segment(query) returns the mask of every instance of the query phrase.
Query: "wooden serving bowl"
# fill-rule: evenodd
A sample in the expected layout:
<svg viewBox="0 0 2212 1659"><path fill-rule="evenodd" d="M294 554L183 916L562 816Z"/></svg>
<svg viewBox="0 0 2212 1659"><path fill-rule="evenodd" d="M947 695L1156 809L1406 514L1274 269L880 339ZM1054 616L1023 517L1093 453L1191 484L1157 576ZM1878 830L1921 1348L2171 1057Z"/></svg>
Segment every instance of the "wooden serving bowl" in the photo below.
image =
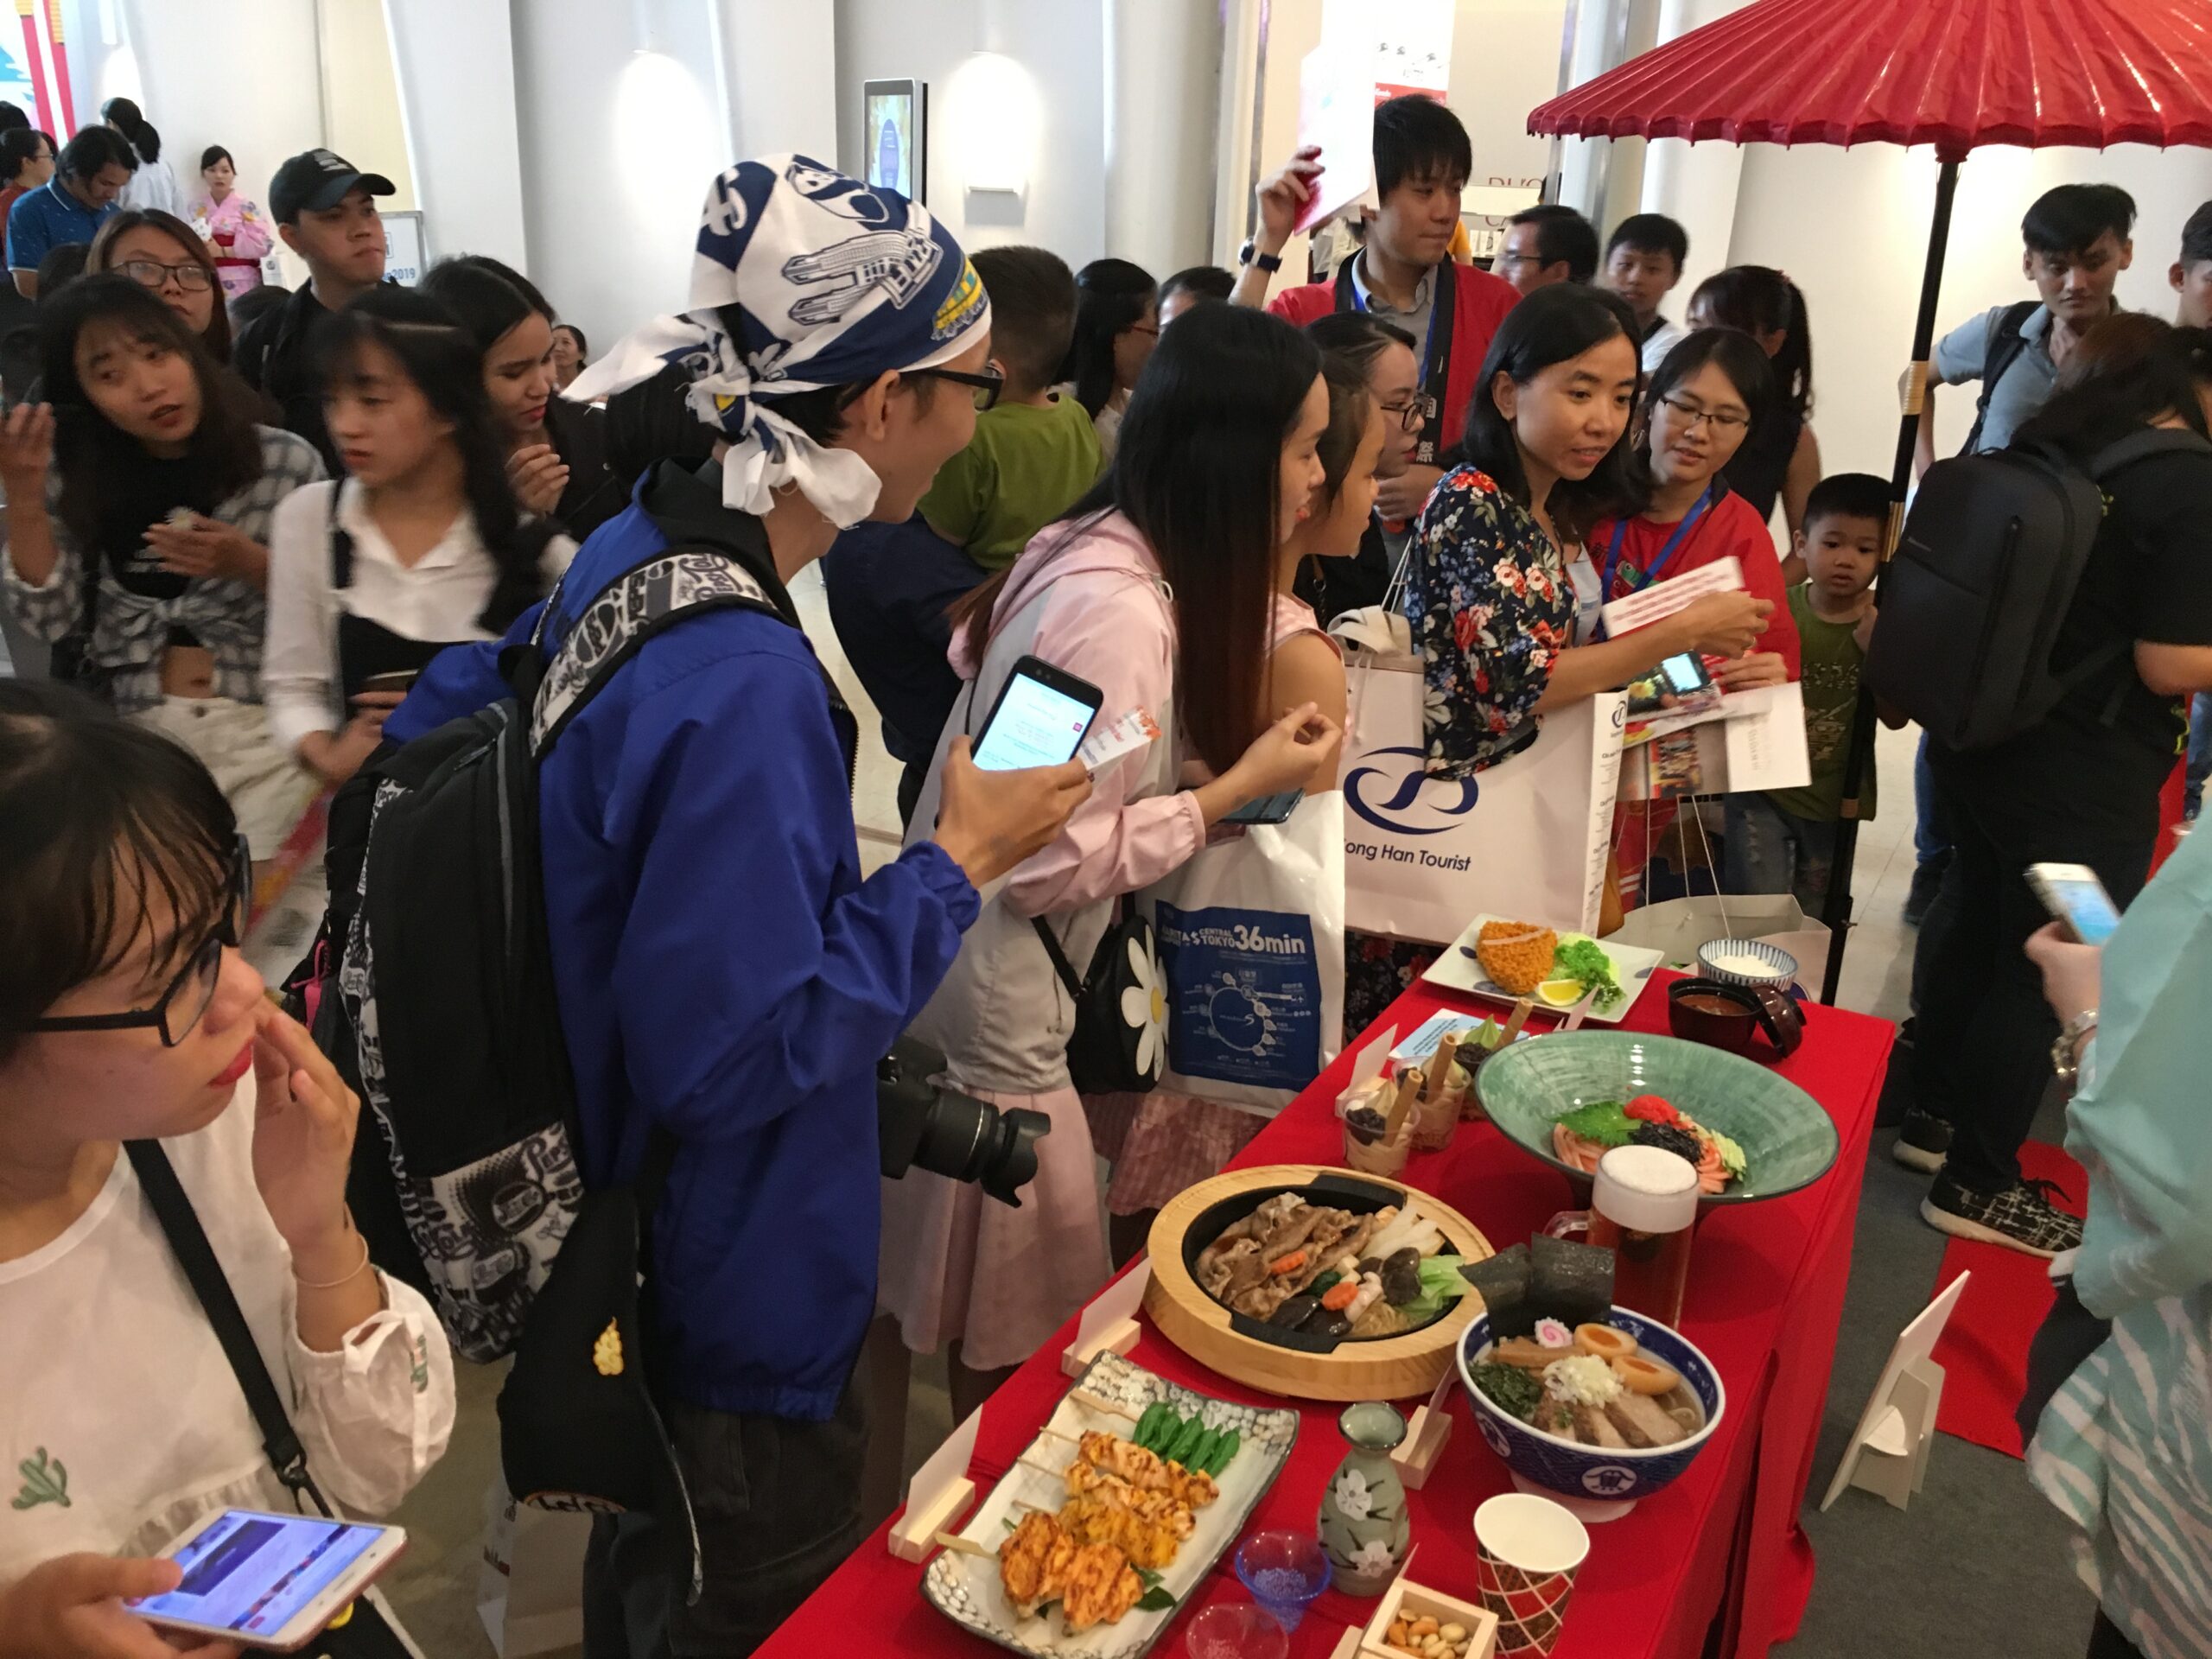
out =
<svg viewBox="0 0 2212 1659"><path fill-rule="evenodd" d="M1392 1179L1341 1168L1309 1166L1266 1166L1233 1171L1197 1184L1162 1207L1147 1239L1152 1270L1143 1304L1163 1333L1189 1356L1227 1377L1287 1398L1341 1402L1399 1399L1427 1395L1453 1366L1459 1333L1481 1313L1484 1303L1472 1288L1433 1323L1399 1336L1318 1346L1315 1339L1233 1313L1204 1291L1192 1271L1199 1253L1229 1226L1276 1193L1296 1189L1315 1203L1363 1211L1416 1199L1457 1252L1471 1262L1494 1254L1484 1235L1460 1214L1431 1196Z"/></svg>

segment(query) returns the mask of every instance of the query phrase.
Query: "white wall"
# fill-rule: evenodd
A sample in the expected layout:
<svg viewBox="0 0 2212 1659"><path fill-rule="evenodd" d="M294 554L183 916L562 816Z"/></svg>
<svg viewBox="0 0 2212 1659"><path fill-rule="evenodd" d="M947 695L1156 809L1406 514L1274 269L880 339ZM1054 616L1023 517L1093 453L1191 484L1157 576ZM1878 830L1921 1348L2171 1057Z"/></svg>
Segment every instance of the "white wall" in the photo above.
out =
<svg viewBox="0 0 2212 1659"><path fill-rule="evenodd" d="M508 0L384 0L410 156L429 252L434 257L462 251L486 254L518 265L526 261L512 24ZM333 63L334 79L343 67Z"/></svg>
<svg viewBox="0 0 2212 1659"><path fill-rule="evenodd" d="M1020 243L1045 246L1077 267L1109 251L1105 237L1103 20L1100 0L836 0L839 166L857 174L863 165L861 84L868 79L915 78L929 85L925 204L968 248ZM971 192L963 188L965 170L977 144L1026 153L1027 188L1020 194ZM1012 61L979 63L978 53Z"/></svg>

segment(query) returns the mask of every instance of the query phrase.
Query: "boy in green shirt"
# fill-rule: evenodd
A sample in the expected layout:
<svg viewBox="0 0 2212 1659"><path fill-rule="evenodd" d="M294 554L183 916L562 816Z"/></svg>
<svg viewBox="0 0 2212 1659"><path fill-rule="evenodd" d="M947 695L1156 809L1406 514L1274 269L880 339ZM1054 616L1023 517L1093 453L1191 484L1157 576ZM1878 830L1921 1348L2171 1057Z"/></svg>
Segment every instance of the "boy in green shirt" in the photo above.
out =
<svg viewBox="0 0 2212 1659"><path fill-rule="evenodd" d="M978 416L972 442L940 469L919 510L931 528L990 572L1006 569L1040 529L1058 518L1092 486L1103 468L1103 453L1090 418L1079 404L1051 390L1072 339L1077 297L1075 278L1065 261L1040 248L1017 246L980 250L972 259L993 309L992 363L1005 378L998 403Z"/></svg>
<svg viewBox="0 0 2212 1659"><path fill-rule="evenodd" d="M1795 550L1808 569L1808 580L1789 590L1788 599L1801 640L1802 682L1811 780L1804 788L1726 796L1725 876L1728 891L1740 894L1793 893L1808 917L1822 912L1840 814L1844 773L1858 700L1860 672L1875 614L1871 589L1878 565L1889 507L1889 481L1868 474L1843 474L1826 478L1811 492ZM1873 817L1876 781L1870 771L1861 788L1862 820Z"/></svg>

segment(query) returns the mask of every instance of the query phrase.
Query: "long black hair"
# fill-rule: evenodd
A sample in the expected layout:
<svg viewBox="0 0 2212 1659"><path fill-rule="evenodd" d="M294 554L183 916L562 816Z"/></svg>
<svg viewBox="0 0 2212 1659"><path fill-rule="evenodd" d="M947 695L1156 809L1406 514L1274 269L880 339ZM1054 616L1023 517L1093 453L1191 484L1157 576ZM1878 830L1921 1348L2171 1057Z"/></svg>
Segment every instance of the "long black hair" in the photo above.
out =
<svg viewBox="0 0 2212 1659"><path fill-rule="evenodd" d="M1541 288L1516 302L1497 329L1470 401L1463 435L1452 459L1481 470L1525 507L1535 508L1513 426L1495 404L1494 385L1501 372L1522 386L1548 367L1572 359L1617 336L1625 339L1632 351L1640 334L1632 310L1616 295L1582 284L1560 283ZM1578 539L1597 521L1640 511L1648 497L1648 486L1624 428L1622 436L1586 479L1559 479L1549 497L1549 514L1565 539Z"/></svg>
<svg viewBox="0 0 2212 1659"><path fill-rule="evenodd" d="M147 454L141 442L112 424L94 405L79 375L74 354L87 327L111 325L135 341L164 348L186 358L193 368L202 404L200 422L186 443L200 510L207 512L260 476L264 461L256 422L257 401L243 382L222 369L182 319L152 293L119 273L87 275L41 296L36 316L43 398L55 410L55 468L60 482L57 512L74 539L88 549L102 543L102 513L124 471L143 466Z"/></svg>
<svg viewBox="0 0 2212 1659"><path fill-rule="evenodd" d="M2169 417L2177 417L2200 436L2212 437L2199 397L2199 388L2212 384L2212 331L2177 328L2138 315L2123 314L2097 324L2083 337L2050 399L2015 435L2014 447L2049 446L2083 461L2114 442Z"/></svg>
<svg viewBox="0 0 2212 1659"><path fill-rule="evenodd" d="M1376 406L1368 385L1366 367L1348 357L1324 353L1321 370L1329 397L1329 417L1316 449L1324 469L1322 499L1332 507L1339 498Z"/></svg>
<svg viewBox="0 0 2212 1659"><path fill-rule="evenodd" d="M1764 417L1776 398L1775 377L1765 353L1752 338L1733 328L1718 327L1693 331L1676 341L1649 378L1643 406L1645 413L1644 432L1637 447L1639 457L1648 465L1651 455L1649 423L1657 403L1711 362L1728 378L1745 406L1749 417L1745 435Z"/></svg>
<svg viewBox="0 0 2212 1659"><path fill-rule="evenodd" d="M418 289L447 307L477 341L480 353L487 353L508 331L533 315L545 315L538 305L488 258L466 255L446 257L431 265L419 283Z"/></svg>
<svg viewBox="0 0 2212 1659"><path fill-rule="evenodd" d="M168 960L153 964L158 982L215 929L230 901L229 872L237 842L233 811L204 765L181 747L68 686L50 681L0 679L0 1063L9 1059L29 1026L66 994L119 966L156 914L168 930Z"/></svg>
<svg viewBox="0 0 2212 1659"><path fill-rule="evenodd" d="M1260 310L1223 305L1197 307L1165 332L1124 416L1111 471L1062 521L1071 537L1099 514L1118 509L1147 539L1173 594L1177 618L1177 715L1195 751L1217 774L1234 764L1266 724L1265 691L1276 563L1286 528L1279 524L1281 452L1322 368L1321 354L1300 331ZM980 661L1005 572L955 607L953 622Z"/></svg>
<svg viewBox="0 0 2212 1659"><path fill-rule="evenodd" d="M109 99L102 107L102 117L125 137L143 162L152 163L159 161L162 145L160 134L145 117L138 105L129 98L118 96Z"/></svg>
<svg viewBox="0 0 2212 1659"><path fill-rule="evenodd" d="M1057 378L1073 384L1077 401L1094 417L1112 397L1115 388L1115 340L1125 330L1148 320L1155 308L1156 284L1146 270L1127 260L1109 257L1091 262L1077 273L1077 308L1073 339Z"/></svg>
<svg viewBox="0 0 2212 1659"><path fill-rule="evenodd" d="M1753 334L1783 332L1784 340L1771 359L1771 367L1783 400L1801 422L1809 417L1813 405L1812 356L1808 309L1802 290L1779 270L1755 264L1729 267L1706 278L1693 293L1690 308L1704 308L1713 323Z"/></svg>
<svg viewBox="0 0 2212 1659"><path fill-rule="evenodd" d="M541 519L524 524L507 479L505 454L483 384L480 349L474 336L450 308L421 290L380 284L319 322L312 343L324 392L362 372L359 358L364 346L374 345L390 352L437 415L448 421L462 464L464 493L479 535L499 569L498 582L480 620L486 630L499 633L546 591L539 564L554 528Z"/></svg>

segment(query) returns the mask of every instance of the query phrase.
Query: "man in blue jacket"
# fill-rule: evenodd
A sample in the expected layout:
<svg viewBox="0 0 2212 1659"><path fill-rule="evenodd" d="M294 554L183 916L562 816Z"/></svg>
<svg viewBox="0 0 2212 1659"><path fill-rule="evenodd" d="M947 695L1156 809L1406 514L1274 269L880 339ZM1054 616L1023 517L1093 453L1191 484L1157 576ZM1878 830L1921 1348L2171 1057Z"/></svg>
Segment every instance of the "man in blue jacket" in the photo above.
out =
<svg viewBox="0 0 2212 1659"><path fill-rule="evenodd" d="M592 1658L748 1652L858 1543L862 1428L852 1373L874 1301L880 1205L874 1065L936 988L978 911L977 891L1053 837L1089 788L1081 766L985 774L956 756L936 836L861 880L849 795L855 729L799 627L785 585L851 523L907 519L941 462L964 446L988 396L988 300L957 243L919 207L795 156L740 163L715 181L698 238L690 311L650 326L578 379L570 395L590 399L683 365L690 407L717 435L721 458L702 469L664 461L639 480L631 506L591 535L551 601L543 643L553 650L607 588L670 546L717 551L750 574L775 610L717 609L654 635L561 735L541 773L541 838L554 972L580 1104L583 1173L595 1185L631 1177L657 1124L679 1146L652 1239L658 1385L696 1519L705 1590L692 1606L671 1588L652 1517L600 1518L587 1564L587 1650ZM505 695L494 645L445 653L386 727L402 741ZM536 608L508 636L528 638Z"/></svg>

